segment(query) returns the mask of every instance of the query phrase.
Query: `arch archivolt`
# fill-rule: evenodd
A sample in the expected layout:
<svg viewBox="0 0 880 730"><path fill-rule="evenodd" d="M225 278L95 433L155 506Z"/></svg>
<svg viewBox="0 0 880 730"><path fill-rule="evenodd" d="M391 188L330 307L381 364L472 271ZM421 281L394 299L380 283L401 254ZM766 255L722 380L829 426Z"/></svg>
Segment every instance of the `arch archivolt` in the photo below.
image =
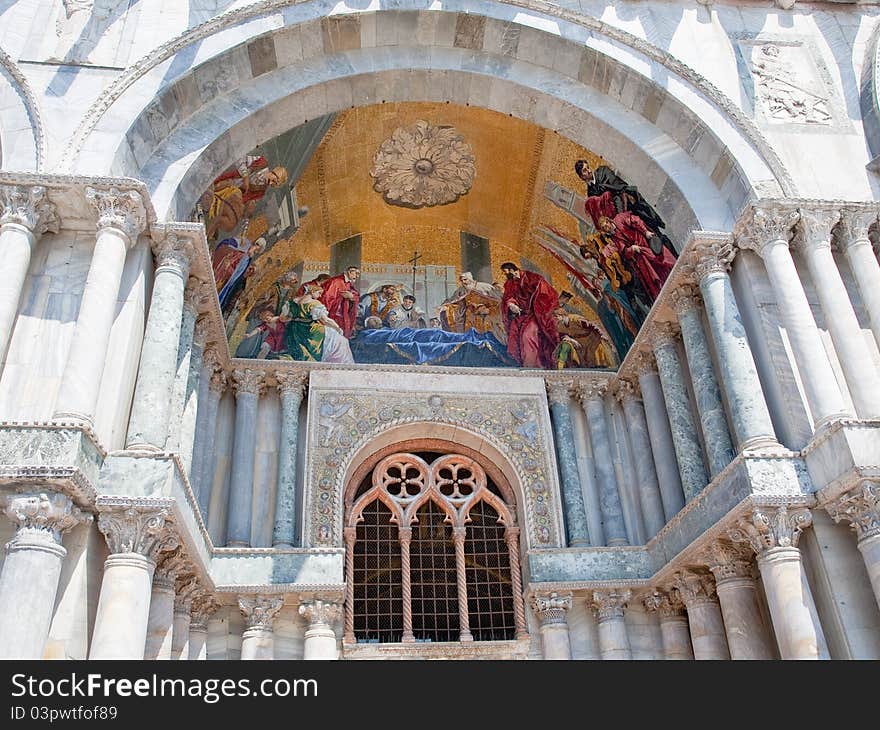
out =
<svg viewBox="0 0 880 730"><path fill-rule="evenodd" d="M564 543L559 488L553 456L552 438L543 398L537 395L461 394L401 391L349 390L310 387L303 509L306 520L303 531L304 546L341 546L345 507L354 508L354 489L380 461L404 450L453 450L489 476L504 496L503 501L486 490L495 509L501 508L515 521L517 508L526 545L535 548L561 547Z"/></svg>
<svg viewBox="0 0 880 730"><path fill-rule="evenodd" d="M45 156L45 138L40 110L30 85L18 65L7 53L0 49L0 165L3 169L25 172L36 172L41 170Z"/></svg>
<svg viewBox="0 0 880 730"><path fill-rule="evenodd" d="M342 6L342 14L322 18L327 6L312 0L303 3L261 2L222 15L168 43L127 71L86 115L63 159L67 167L91 166L101 159L110 172L143 178L155 195L158 210L179 218L219 169L279 131L268 117L285 121L282 111L294 109L285 130L306 118L384 99L427 101L449 98L468 78L466 103L495 109L556 130L593 150L599 132L607 133L615 165L651 193L666 216L716 192L695 214L699 227L716 227L750 196L790 191L788 175L753 123L720 91L664 51L607 24L545 3L479 1L467 14L444 9L426 10L415 0L404 0L392 11ZM198 41L195 65L169 82L165 79L171 58ZM119 140L113 161L105 152L111 139Z"/></svg>

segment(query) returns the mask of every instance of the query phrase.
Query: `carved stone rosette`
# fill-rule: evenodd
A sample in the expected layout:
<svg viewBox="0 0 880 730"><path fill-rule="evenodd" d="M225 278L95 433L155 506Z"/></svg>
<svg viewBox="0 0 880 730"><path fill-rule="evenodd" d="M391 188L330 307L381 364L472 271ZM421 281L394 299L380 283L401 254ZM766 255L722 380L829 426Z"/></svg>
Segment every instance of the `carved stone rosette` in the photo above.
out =
<svg viewBox="0 0 880 730"><path fill-rule="evenodd" d="M310 628L326 627L330 627L339 620L342 615L342 607L339 602L317 599L301 603L298 609L299 614L308 621Z"/></svg>
<svg viewBox="0 0 880 730"><path fill-rule="evenodd" d="M271 632L275 618L283 606L283 597L266 595L239 595L238 600L238 606L245 618L248 629L259 629Z"/></svg>
<svg viewBox="0 0 880 730"><path fill-rule="evenodd" d="M60 545L62 535L80 523L92 520L92 516L75 507L68 496L58 493L28 493L7 496L3 501L2 507L5 514L17 527L17 532L10 545L20 542L26 538L45 537Z"/></svg>
<svg viewBox="0 0 880 730"><path fill-rule="evenodd" d="M873 482L863 482L853 490L846 492L824 506L832 518L837 522L845 521L849 523L860 542L880 535L880 484Z"/></svg>
<svg viewBox="0 0 880 730"><path fill-rule="evenodd" d="M135 553L155 562L160 552L172 550L178 546L180 540L169 523L170 510L165 507L131 506L99 506L98 527L105 536L111 554Z"/></svg>
<svg viewBox="0 0 880 730"><path fill-rule="evenodd" d="M5 185L0 185L0 227L9 224L16 224L26 228L37 237L48 231L57 233L59 228L59 221L55 206L48 198L46 188L38 185L27 186L23 185Z"/></svg>
<svg viewBox="0 0 880 730"><path fill-rule="evenodd" d="M779 506L754 507L749 516L738 520L735 526L727 531L728 536L733 542L746 542L759 557L767 551L776 548L796 548L801 532L812 524L810 509L802 507L796 507L790 510L786 505Z"/></svg>
<svg viewBox="0 0 880 730"><path fill-rule="evenodd" d="M533 595L531 602L531 606L542 626L566 623L566 612L572 608L573 602L573 595L569 593L560 594L556 592L537 594Z"/></svg>
<svg viewBox="0 0 880 730"><path fill-rule="evenodd" d="M98 214L97 227L99 233L102 229L109 228L115 229L126 235L132 244L145 229L146 225L146 213L143 201L140 194L134 190L122 191L115 187L104 189L89 187L86 190L86 199Z"/></svg>

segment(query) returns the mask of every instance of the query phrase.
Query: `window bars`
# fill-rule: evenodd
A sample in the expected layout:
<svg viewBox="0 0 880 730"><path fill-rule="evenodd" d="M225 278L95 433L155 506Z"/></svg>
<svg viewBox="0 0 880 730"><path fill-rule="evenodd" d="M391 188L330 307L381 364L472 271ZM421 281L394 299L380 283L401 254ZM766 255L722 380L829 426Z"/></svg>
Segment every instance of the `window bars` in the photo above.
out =
<svg viewBox="0 0 880 730"><path fill-rule="evenodd" d="M346 562L345 642L488 641L527 637L520 572L518 534L514 513L487 479L484 469L471 458L454 454L442 455L430 464L418 454L400 453L385 457L372 471L372 487L359 489L345 526Z"/></svg>

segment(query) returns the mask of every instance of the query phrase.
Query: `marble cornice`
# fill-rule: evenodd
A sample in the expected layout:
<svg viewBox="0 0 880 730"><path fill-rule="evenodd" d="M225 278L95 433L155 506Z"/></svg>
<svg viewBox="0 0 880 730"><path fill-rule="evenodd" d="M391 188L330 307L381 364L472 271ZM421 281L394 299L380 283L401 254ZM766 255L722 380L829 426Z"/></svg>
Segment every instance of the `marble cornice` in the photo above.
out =
<svg viewBox="0 0 880 730"><path fill-rule="evenodd" d="M217 585L213 590L218 594L231 595L233 600L230 605L234 603L235 596L242 594L295 594L310 598L317 598L326 600L343 601L345 589L345 583L310 584L306 583L265 583L263 584L233 584Z"/></svg>

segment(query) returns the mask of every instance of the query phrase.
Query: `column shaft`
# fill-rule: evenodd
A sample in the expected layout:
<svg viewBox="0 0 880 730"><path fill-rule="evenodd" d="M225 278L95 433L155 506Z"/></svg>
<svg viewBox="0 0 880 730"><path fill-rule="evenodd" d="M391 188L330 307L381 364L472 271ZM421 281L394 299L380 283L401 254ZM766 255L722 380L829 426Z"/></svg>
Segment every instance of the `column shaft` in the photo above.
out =
<svg viewBox="0 0 880 730"><path fill-rule="evenodd" d="M233 451L227 529L227 546L249 546L251 539L252 502L255 455L254 436L256 432L257 413L259 394L259 375L250 371L243 373L236 371L237 381L236 404Z"/></svg>
<svg viewBox="0 0 880 730"><path fill-rule="evenodd" d="M629 392L623 394L622 403L632 449L632 454L637 476L641 509L649 540L657 534L666 522L661 495L650 442L646 417L641 401L634 394L632 385L628 383Z"/></svg>
<svg viewBox="0 0 880 730"><path fill-rule="evenodd" d="M89 656L90 659L143 659L148 625L152 577L155 566L152 560L137 553L119 553L110 555L105 562L100 594Z"/></svg>
<svg viewBox="0 0 880 730"><path fill-rule="evenodd" d="M303 396L304 376L296 374L283 380L280 373L278 377L281 391L282 418L278 458L279 462L276 498L275 519L273 534L273 545L277 547L292 547L295 543L297 472L296 466L299 418L299 411Z"/></svg>
<svg viewBox="0 0 880 730"><path fill-rule="evenodd" d="M171 658L173 660L185 660L189 658L189 645L191 616L190 609L191 607L189 602L185 602L179 606L175 606L173 617L173 632Z"/></svg>
<svg viewBox="0 0 880 730"><path fill-rule="evenodd" d="M843 226L841 246L844 251L857 284L861 299L866 309L876 343L880 348L880 264L873 250L872 244L868 236L868 228L876 218L876 211L844 211L842 218Z"/></svg>
<svg viewBox="0 0 880 730"><path fill-rule="evenodd" d="M6 357L24 286L36 237L26 226L9 223L0 226L0 249L3 253L3 264L4 274L0 281L0 365L5 364Z"/></svg>
<svg viewBox="0 0 880 730"><path fill-rule="evenodd" d="M149 608L147 634L145 646L144 659L153 660L167 660L172 658L172 647L174 612L174 587L171 581L160 581L154 578Z"/></svg>
<svg viewBox="0 0 880 730"><path fill-rule="evenodd" d="M190 660L207 660L207 642L208 632L206 624L199 624L191 623L190 626L188 646L188 654L187 658Z"/></svg>
<svg viewBox="0 0 880 730"><path fill-rule="evenodd" d="M559 467L568 543L572 547L581 547L591 545L583 494L578 473L573 431L567 402L569 398L567 386L562 386L557 393L551 390L550 399L551 421L554 433L554 439ZM557 387L554 383L551 388Z"/></svg>
<svg viewBox="0 0 880 730"><path fill-rule="evenodd" d="M863 557L878 606L880 606L880 534L878 534L859 540L858 547Z"/></svg>
<svg viewBox="0 0 880 730"><path fill-rule="evenodd" d="M200 403L197 416L196 441L194 448L194 453L198 458L197 466L194 462L193 471L197 476L195 483L198 505L206 525L213 488L214 447L217 422L217 417L221 394L222 385L214 387L215 376L208 376L209 384L206 388L206 396Z"/></svg>
<svg viewBox="0 0 880 730"><path fill-rule="evenodd" d="M758 660L775 658L770 637L766 627L760 610L755 582L752 577L733 577L716 579L716 589L721 609L730 655L733 660Z"/></svg>
<svg viewBox="0 0 880 730"><path fill-rule="evenodd" d="M246 628L242 635L242 639L240 660L274 660L274 634L271 628L255 626Z"/></svg>
<svg viewBox="0 0 880 730"><path fill-rule="evenodd" d="M570 660L572 656L568 626L566 620L566 612L572 608L572 597L571 593L562 595L555 593L532 596L532 607L540 622L540 631L542 639L542 651L544 660Z"/></svg>
<svg viewBox="0 0 880 730"><path fill-rule="evenodd" d="M695 660L725 660L730 658L722 615L717 601L710 599L699 599L686 602L687 607L688 619L694 655Z"/></svg>
<svg viewBox="0 0 880 730"><path fill-rule="evenodd" d="M665 660L693 660L694 656L687 616L681 614L661 614L660 625Z"/></svg>
<svg viewBox="0 0 880 730"><path fill-rule="evenodd" d="M304 660L338 660L337 640L333 625L342 615L341 607L338 603L319 600L303 602L299 608L299 613L308 620L309 625L304 637Z"/></svg>

